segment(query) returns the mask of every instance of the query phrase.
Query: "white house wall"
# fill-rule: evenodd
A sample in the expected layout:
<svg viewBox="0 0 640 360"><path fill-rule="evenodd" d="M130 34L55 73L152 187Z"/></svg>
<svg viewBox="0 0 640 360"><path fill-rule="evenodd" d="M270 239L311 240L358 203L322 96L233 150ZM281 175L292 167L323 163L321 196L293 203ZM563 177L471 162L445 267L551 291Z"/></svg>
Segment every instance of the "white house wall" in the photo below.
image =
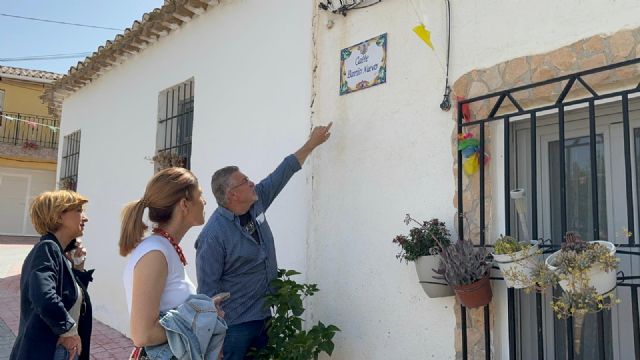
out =
<svg viewBox="0 0 640 360"><path fill-rule="evenodd" d="M195 101L192 167L206 192L208 215L216 208L208 185L211 173L222 165L237 164L255 181L268 173L282 157L302 144L311 123L322 124L334 120L333 138L312 156L302 173L295 177L267 214L276 237L280 266L300 269L322 289L310 302L311 320L336 324L343 330L336 335L334 359L454 359L454 299L428 299L418 284L413 266L397 262L393 236L409 230L402 222L406 212L421 220L437 216L453 230L455 179L452 170L451 133L455 130L451 112L442 112L438 106L442 98L446 50L444 1L410 0L386 0L374 6L349 12L346 17L317 10L312 23L315 1L225 1L66 99L63 109L62 135L82 128L78 189L91 199L85 241L89 249L89 265L98 268L91 291L98 318L128 334L128 320L121 280L124 259L116 255L120 210L125 202L140 198L153 169L145 157L154 154L158 93L193 76L195 85ZM592 35L640 26L640 3L630 0L464 1L452 1L451 82L469 71L520 56L545 52ZM339 97L339 50L384 33L388 33L388 83ZM496 358L507 358L506 310L496 316L493 335ZM422 43L411 31L422 17L432 34L435 52ZM184 240L189 272L195 279L193 242L200 228L191 230ZM492 238L503 225L499 217L489 230ZM495 297L504 299L504 288L496 288ZM501 163L501 153L491 153L493 162ZM503 214L497 197L493 214ZM504 301L496 300L496 310L504 309ZM311 57L312 38L315 45L315 59Z"/></svg>
<svg viewBox="0 0 640 360"><path fill-rule="evenodd" d="M407 212L420 220L437 217L446 222L453 232L455 183L451 137L454 128L453 113L439 110L444 86L443 66L446 58L445 1L412 0L408 1L385 1L365 9L350 11L346 17L318 11L315 32L317 70L314 74L315 101L312 118L314 123L334 118L333 136L326 149L316 156L313 168L313 206L310 221L308 278L322 289L312 300L313 319L338 325L343 331L336 336L335 359L455 359L453 299L428 299L421 289L413 266L398 262L394 256L398 249L392 242L394 235L409 232L402 220ZM470 1L451 1L452 27L450 83L471 70L491 66L505 60L555 49L596 34L606 34L640 25L640 3L631 0L583 1L474 0ZM383 33L388 33L387 83L339 97L339 50ZM508 359L508 336L506 322L506 292L501 284L494 287L497 313L494 326L493 340L496 359ZM433 51L420 41L411 30L418 22L421 17L432 32ZM501 199L496 196L493 211L497 217L489 230L492 237L503 229ZM491 160L501 165L502 155L496 151ZM470 351L470 359L481 355ZM494 187L501 189L501 182L495 181Z"/></svg>
<svg viewBox="0 0 640 360"><path fill-rule="evenodd" d="M90 220L83 239L89 251L88 266L97 268L91 290L95 317L119 330L129 334L129 323L122 282L125 259L119 256L117 247L120 225L120 211L125 203L142 197L146 183L153 173L153 165L145 158L153 155L155 148L158 94L163 90L193 77L195 98L192 157L192 170L200 180L207 202L207 218L216 207L209 185L213 171L227 165L237 164L253 181L260 181L287 155L296 150L306 139L310 127L311 3L293 0L281 2L248 1L223 1L189 23L110 71L66 99L63 108L61 134L65 135L78 129L82 130L78 179L78 191L91 199L86 212ZM306 240L310 183L308 167L295 176L273 204L267 215L276 239L280 267L294 268L306 273ZM194 241L201 228L193 228L182 242L189 263L187 269L192 278L196 278Z"/></svg>

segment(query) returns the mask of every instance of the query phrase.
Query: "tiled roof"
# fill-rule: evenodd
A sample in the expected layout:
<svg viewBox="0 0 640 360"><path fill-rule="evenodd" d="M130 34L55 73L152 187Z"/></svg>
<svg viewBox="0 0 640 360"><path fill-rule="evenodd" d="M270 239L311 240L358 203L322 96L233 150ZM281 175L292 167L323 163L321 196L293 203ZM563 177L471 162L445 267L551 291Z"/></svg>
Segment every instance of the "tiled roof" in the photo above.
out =
<svg viewBox="0 0 640 360"><path fill-rule="evenodd" d="M37 79L41 79L54 81L59 79L64 76L63 74L45 71L39 70L29 69L14 67L4 66L0 66L0 77L3 75L10 75L14 76L27 77Z"/></svg>
<svg viewBox="0 0 640 360"><path fill-rule="evenodd" d="M64 97L76 91L97 78L110 69L124 62L130 57L134 56L160 39L206 11L211 7L219 4L221 0L165 0L163 6L143 15L140 21L135 20L131 27L124 30L123 34L119 34L112 40L106 41L105 45L99 47L93 54L69 69L68 73L54 82L52 89L46 91L42 99L48 102L51 112L59 113L61 101Z"/></svg>

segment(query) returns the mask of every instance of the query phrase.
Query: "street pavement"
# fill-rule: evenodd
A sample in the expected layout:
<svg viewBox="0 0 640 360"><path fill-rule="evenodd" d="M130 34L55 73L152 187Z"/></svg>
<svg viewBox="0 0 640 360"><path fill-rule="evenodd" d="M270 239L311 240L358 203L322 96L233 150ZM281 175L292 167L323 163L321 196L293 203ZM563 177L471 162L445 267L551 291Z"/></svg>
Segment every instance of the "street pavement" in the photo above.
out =
<svg viewBox="0 0 640 360"><path fill-rule="evenodd" d="M19 322L20 274L22 262L38 238L0 236L0 305L0 353L0 360L8 359L17 333ZM132 341L114 329L100 322L94 318L91 342L91 359L108 359L127 360L133 346ZM88 289L91 293L91 286L99 286L93 282Z"/></svg>

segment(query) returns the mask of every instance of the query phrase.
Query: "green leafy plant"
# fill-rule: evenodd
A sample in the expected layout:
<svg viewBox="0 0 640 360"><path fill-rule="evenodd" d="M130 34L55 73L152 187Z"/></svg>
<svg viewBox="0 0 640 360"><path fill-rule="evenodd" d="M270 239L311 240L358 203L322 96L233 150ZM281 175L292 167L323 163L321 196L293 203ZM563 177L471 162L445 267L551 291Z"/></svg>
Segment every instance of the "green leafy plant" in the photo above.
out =
<svg viewBox="0 0 640 360"><path fill-rule="evenodd" d="M495 243L493 248L494 254L500 255L504 255L511 254L524 250L531 248L531 244L526 242L518 242L514 237L508 236L503 236L501 235Z"/></svg>
<svg viewBox="0 0 640 360"><path fill-rule="evenodd" d="M252 352L255 358L261 360L304 360L317 359L322 352L331 355L334 349L333 337L340 329L333 325L327 325L319 322L308 330L303 329L303 320L302 315L305 310L303 303L304 298L314 295L319 290L316 284L300 284L290 278L301 273L294 270L278 269L278 278L271 282L272 292L266 296L265 305L274 309L274 315L270 321L268 331L268 345L263 349Z"/></svg>
<svg viewBox="0 0 640 360"><path fill-rule="evenodd" d="M409 235L398 235L393 239L393 243L397 244L401 249L396 258L407 261L415 261L418 257L438 254L441 252L442 246L446 247L451 243L450 238L450 232L446 227L445 223L440 221L436 218L421 223L407 214L404 221L406 225L413 223L419 225L409 230Z"/></svg>

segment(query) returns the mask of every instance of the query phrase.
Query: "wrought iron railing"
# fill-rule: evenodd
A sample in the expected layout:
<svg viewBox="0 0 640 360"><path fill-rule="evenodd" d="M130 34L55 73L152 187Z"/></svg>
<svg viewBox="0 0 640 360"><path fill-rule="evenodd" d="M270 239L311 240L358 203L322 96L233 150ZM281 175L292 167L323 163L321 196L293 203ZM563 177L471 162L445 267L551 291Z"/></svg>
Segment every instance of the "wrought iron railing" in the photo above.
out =
<svg viewBox="0 0 640 360"><path fill-rule="evenodd" d="M514 170L514 159L509 158L515 152L511 149L515 125L524 122L528 127L530 144L524 157L530 167L526 180L529 184L530 204L529 235L531 239L539 239L539 206L538 201L541 178L550 174L538 174L539 152L536 130L541 127L540 118L547 113L554 113L558 120L544 124L548 126L556 126L559 149L565 149L566 131L565 115L569 109L582 106L588 114L589 157L584 162L590 164L591 199L592 235L595 239L599 235L598 192L596 169L596 106L611 101L619 102L622 127L622 146L625 155L618 160L624 164L624 171L617 175L624 176L625 187L615 190L626 192L626 213L624 221L631 234L626 241L616 242L618 253L637 259L640 252L634 208L634 199L638 194L634 190L632 160L630 118L630 100L640 94L640 84L624 85L625 81L621 81L617 89L604 93L598 92L588 81L594 75L618 70L624 67L638 67L640 59L634 59L535 83L460 101L457 105L457 130L459 135L474 127L479 135L479 164L485 164L486 126L490 125L500 133L502 148L498 150L499 144L493 149L502 153L504 173L497 176L503 176L504 189L494 189L493 194L504 191L504 234L512 234L512 211L509 193L516 181L511 175ZM535 294L535 329L529 329L532 336L536 337L533 357L544 360L546 347L553 340L562 338L565 343L561 358L576 359L572 318L567 318L563 334L553 333L554 338L548 338L543 327L543 296ZM618 275L619 286L629 288L630 293L625 300L630 301L631 309L626 319L632 318L632 341L634 349L627 348L627 353L620 355L620 359L640 359L640 320L638 308L638 291L640 274ZM522 339L518 338L516 326L523 326L515 307L516 297L521 295L521 290L507 289L508 330L509 338L509 359L531 358L519 351ZM565 151L559 150L558 155L559 193L552 196L559 196L559 222L562 235L567 231L567 221L566 166ZM480 165L478 173L473 176L479 176L479 239L470 239L480 246L487 246L485 236L487 230L485 184L486 176L484 166ZM461 240L467 233L465 227L463 156L458 150L457 167L457 192L458 234ZM552 84L560 84L561 91L554 96L551 92L545 100L546 104L528 107L517 96L533 89L539 89ZM597 359L609 359L611 355L605 351L606 340L603 311L597 314ZM491 320L488 304L484 309L485 358L491 360ZM492 102L487 117L479 119L465 119L469 106L478 105L486 101ZM467 340L467 309L461 305L461 324L462 358L467 360L469 355ZM554 243L543 245L545 254L558 250L561 241L557 239ZM578 86L581 92L579 96L570 96ZM610 88L617 85L608 83ZM635 175L640 176L640 168Z"/></svg>
<svg viewBox="0 0 640 360"><path fill-rule="evenodd" d="M59 138L59 119L30 114L7 112L0 112L0 139L0 143L6 143L23 147L26 149L35 149L42 148L57 149Z"/></svg>

